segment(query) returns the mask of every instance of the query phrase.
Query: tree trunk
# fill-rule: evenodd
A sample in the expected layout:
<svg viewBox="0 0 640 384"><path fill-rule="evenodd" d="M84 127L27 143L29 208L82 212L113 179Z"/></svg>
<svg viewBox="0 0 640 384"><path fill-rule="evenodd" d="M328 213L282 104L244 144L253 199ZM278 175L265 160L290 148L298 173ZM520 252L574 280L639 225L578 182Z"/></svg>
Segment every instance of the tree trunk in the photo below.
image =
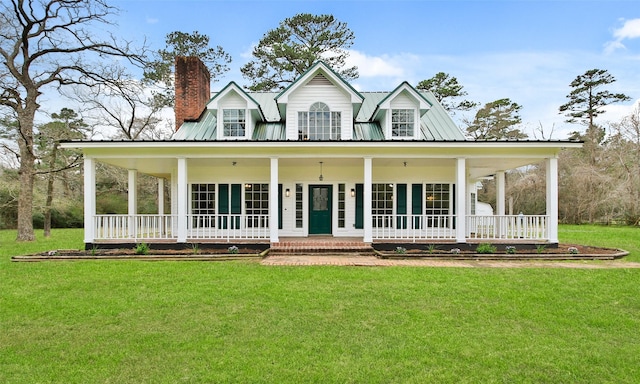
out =
<svg viewBox="0 0 640 384"><path fill-rule="evenodd" d="M18 143L20 150L20 165L19 170L20 190L18 200L17 241L31 241L35 240L32 212L33 206L33 196L35 165L35 157L33 149L33 125L35 113L38 107L35 96L27 96L26 104L26 108L18 112L19 130L18 139Z"/></svg>
<svg viewBox="0 0 640 384"><path fill-rule="evenodd" d="M54 180L54 174L53 170L55 166L57 156L58 142L55 142L51 154L51 158L49 164L49 170L47 183L46 202L45 204L44 221L43 227L44 231L44 237L50 237L51 233L51 212L53 196Z"/></svg>
<svg viewBox="0 0 640 384"><path fill-rule="evenodd" d="M21 149L21 158L19 171L20 189L18 199L17 241L31 241L35 240L32 212L33 202L34 172L34 163L35 159L31 151L27 150L26 151Z"/></svg>

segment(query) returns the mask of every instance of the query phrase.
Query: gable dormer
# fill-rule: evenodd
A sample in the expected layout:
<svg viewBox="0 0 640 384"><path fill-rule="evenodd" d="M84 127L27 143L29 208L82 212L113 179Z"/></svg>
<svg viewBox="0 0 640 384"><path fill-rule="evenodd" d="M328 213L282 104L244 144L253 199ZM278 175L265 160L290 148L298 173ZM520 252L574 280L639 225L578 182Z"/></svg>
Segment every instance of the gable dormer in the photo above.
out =
<svg viewBox="0 0 640 384"><path fill-rule="evenodd" d="M253 134L253 129L258 122L266 121L264 115L259 104L240 87L235 82L231 82L211 99L207 105L207 109L215 113L216 117L216 140L246 140L251 138Z"/></svg>
<svg viewBox="0 0 640 384"><path fill-rule="evenodd" d="M421 137L420 130L420 124L422 116L433 106L426 98L407 82L404 82L379 102L371 119L378 122L381 126L387 140L416 140Z"/></svg>
<svg viewBox="0 0 640 384"><path fill-rule="evenodd" d="M329 67L323 62L317 62L294 82L275 97L281 119L287 122L286 140L350 140L352 136L354 117L362 105L364 97L354 89Z"/></svg>

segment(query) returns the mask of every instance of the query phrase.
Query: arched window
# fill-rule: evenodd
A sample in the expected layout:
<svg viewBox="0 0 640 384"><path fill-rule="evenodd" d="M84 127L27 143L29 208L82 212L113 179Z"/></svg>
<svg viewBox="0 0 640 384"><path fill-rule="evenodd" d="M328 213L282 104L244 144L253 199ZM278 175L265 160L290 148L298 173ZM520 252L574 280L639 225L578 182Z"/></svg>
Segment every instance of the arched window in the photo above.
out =
<svg viewBox="0 0 640 384"><path fill-rule="evenodd" d="M339 140L341 128L341 112L331 112L328 106L321 102L316 102L310 107L308 112L298 112L298 124L299 140Z"/></svg>

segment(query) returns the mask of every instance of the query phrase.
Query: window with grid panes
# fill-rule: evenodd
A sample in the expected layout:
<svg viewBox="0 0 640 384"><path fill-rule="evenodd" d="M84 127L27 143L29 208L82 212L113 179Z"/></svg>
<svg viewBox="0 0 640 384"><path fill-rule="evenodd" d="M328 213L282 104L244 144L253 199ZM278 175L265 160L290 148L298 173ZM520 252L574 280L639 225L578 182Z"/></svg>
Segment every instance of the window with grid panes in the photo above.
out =
<svg viewBox="0 0 640 384"><path fill-rule="evenodd" d="M470 208L470 215L476 215L476 193L471 193Z"/></svg>
<svg viewBox="0 0 640 384"><path fill-rule="evenodd" d="M451 189L450 184L439 183L425 184L425 214L428 216L446 216L450 214L450 200L451 196L450 189ZM448 222L448 218L428 218L427 226L446 226Z"/></svg>
<svg viewBox="0 0 640 384"><path fill-rule="evenodd" d="M216 184L191 184L191 212L193 216L193 227L215 227L215 221L210 215L215 215L215 198Z"/></svg>
<svg viewBox="0 0 640 384"><path fill-rule="evenodd" d="M393 198L394 188L393 184L384 183L386 184L372 184L372 203L373 227L382 228L392 227L393 211Z"/></svg>
<svg viewBox="0 0 640 384"><path fill-rule="evenodd" d="M303 228L303 184L298 183L295 190L296 202L295 201L296 206L295 210L296 218L296 228Z"/></svg>
<svg viewBox="0 0 640 384"><path fill-rule="evenodd" d="M345 219L346 215L345 208L345 184L339 184L338 187L338 227L341 228L345 228Z"/></svg>
<svg viewBox="0 0 640 384"><path fill-rule="evenodd" d="M269 184L254 183L250 184L245 184L245 213L247 216L247 227L260 228L268 227L269 205Z"/></svg>
<svg viewBox="0 0 640 384"><path fill-rule="evenodd" d="M326 104L319 102L315 102L310 108L308 112L298 112L298 122L299 140L339 140L341 129L341 112L332 112Z"/></svg>
<svg viewBox="0 0 640 384"><path fill-rule="evenodd" d="M243 109L223 109L223 131L224 137L245 137L245 125L246 127L245 110Z"/></svg>
<svg viewBox="0 0 640 384"><path fill-rule="evenodd" d="M414 128L415 124L414 120L415 112L413 109L392 109L392 120L391 124L392 128L392 137L414 137Z"/></svg>

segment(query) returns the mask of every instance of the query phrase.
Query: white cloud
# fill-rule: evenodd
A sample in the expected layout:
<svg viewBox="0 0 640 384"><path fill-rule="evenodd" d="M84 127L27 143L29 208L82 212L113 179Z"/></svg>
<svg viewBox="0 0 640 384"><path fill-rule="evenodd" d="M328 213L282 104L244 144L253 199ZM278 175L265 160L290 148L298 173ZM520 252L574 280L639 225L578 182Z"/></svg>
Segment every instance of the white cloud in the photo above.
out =
<svg viewBox="0 0 640 384"><path fill-rule="evenodd" d="M346 62L347 66L357 66L359 74L361 78L376 77L401 77L405 75L403 68L398 62L399 57L393 57L385 55L380 57L368 56L360 51L349 51L349 56Z"/></svg>
<svg viewBox="0 0 640 384"><path fill-rule="evenodd" d="M159 22L159 19L157 18L147 17L146 19L146 23L149 24L155 24Z"/></svg>
<svg viewBox="0 0 640 384"><path fill-rule="evenodd" d="M616 49L625 49L626 47L622 42L627 39L631 39L640 38L640 18L636 19L626 20L620 28L614 29L613 34L615 40L607 42L605 45L605 53L609 54L613 53Z"/></svg>

